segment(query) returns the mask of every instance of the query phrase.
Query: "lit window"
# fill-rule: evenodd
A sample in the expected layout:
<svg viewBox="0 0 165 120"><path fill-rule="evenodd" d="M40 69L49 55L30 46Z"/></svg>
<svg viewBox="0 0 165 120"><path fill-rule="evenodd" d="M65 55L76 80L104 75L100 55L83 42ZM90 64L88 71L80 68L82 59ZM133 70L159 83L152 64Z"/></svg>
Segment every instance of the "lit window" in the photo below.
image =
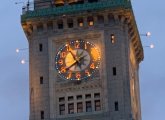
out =
<svg viewBox="0 0 165 120"><path fill-rule="evenodd" d="M77 113L79 113L83 112L83 106L82 102L78 102L80 103L77 103Z"/></svg>
<svg viewBox="0 0 165 120"><path fill-rule="evenodd" d="M92 106L91 101L87 101L86 104L86 112L92 112Z"/></svg>
<svg viewBox="0 0 165 120"><path fill-rule="evenodd" d="M83 27L83 22L80 22L79 25L81 27Z"/></svg>
<svg viewBox="0 0 165 120"><path fill-rule="evenodd" d="M94 22L92 21L87 22L89 23L89 26L93 26L94 24Z"/></svg>
<svg viewBox="0 0 165 120"><path fill-rule="evenodd" d="M94 24L94 22L93 17L89 17L87 18L88 24L89 26L93 26Z"/></svg>
<svg viewBox="0 0 165 120"><path fill-rule="evenodd" d="M64 115L65 113L65 104L61 104L60 106L59 104L59 113L60 115Z"/></svg>
<svg viewBox="0 0 165 120"><path fill-rule="evenodd" d="M111 34L111 43L113 43L114 45L115 41L115 35L113 34Z"/></svg>
<svg viewBox="0 0 165 120"><path fill-rule="evenodd" d="M101 109L101 107L100 100L96 100L95 103L95 111L100 111Z"/></svg>
<svg viewBox="0 0 165 120"><path fill-rule="evenodd" d="M69 104L68 105L68 114L73 114L74 112L74 105L75 104L71 103Z"/></svg>
<svg viewBox="0 0 165 120"><path fill-rule="evenodd" d="M84 19L80 18L78 20L78 25L79 27L83 27L84 23L83 25L83 20Z"/></svg>

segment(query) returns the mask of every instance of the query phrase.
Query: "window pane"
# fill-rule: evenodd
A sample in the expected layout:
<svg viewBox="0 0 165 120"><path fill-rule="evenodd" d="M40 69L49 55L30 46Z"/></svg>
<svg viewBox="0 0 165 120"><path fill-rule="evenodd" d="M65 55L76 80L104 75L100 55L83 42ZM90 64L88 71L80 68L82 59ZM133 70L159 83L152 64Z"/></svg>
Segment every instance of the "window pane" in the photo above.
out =
<svg viewBox="0 0 165 120"><path fill-rule="evenodd" d="M100 98L100 93L95 93L94 96L94 98Z"/></svg>
<svg viewBox="0 0 165 120"><path fill-rule="evenodd" d="M65 100L65 98L64 97L60 97L59 100L59 102L64 102Z"/></svg>
<svg viewBox="0 0 165 120"><path fill-rule="evenodd" d="M65 113L65 104L61 104L59 107L59 109L60 115L64 115Z"/></svg>
<svg viewBox="0 0 165 120"><path fill-rule="evenodd" d="M91 101L87 101L86 104L86 112L91 112L92 110L92 108Z"/></svg>
<svg viewBox="0 0 165 120"><path fill-rule="evenodd" d="M101 107L100 100L96 100L95 103L95 111L100 111L101 109Z"/></svg>
<svg viewBox="0 0 165 120"><path fill-rule="evenodd" d="M82 102L78 103L77 104L77 113L79 113L83 112L83 106Z"/></svg>
<svg viewBox="0 0 165 120"><path fill-rule="evenodd" d="M68 114L73 114L74 112L74 105L75 104L71 103L69 104L68 105Z"/></svg>

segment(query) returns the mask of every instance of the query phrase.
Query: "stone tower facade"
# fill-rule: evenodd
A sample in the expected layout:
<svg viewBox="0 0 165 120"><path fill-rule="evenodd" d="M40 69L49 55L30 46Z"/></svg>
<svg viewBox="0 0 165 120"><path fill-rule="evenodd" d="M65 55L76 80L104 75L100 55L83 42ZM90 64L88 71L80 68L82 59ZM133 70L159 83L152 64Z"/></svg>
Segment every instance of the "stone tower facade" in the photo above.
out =
<svg viewBox="0 0 165 120"><path fill-rule="evenodd" d="M130 0L34 0L34 3L28 3L23 9L23 13L21 17L21 23L29 43L29 47L30 91L30 116L29 120L141 120L140 100L139 89L139 78L138 76L139 64L143 59L143 50L131 5ZM99 51L100 55L100 65L92 76L82 80L67 80L61 77L56 68L56 61L55 59L61 47L72 40L84 40L94 44Z"/></svg>

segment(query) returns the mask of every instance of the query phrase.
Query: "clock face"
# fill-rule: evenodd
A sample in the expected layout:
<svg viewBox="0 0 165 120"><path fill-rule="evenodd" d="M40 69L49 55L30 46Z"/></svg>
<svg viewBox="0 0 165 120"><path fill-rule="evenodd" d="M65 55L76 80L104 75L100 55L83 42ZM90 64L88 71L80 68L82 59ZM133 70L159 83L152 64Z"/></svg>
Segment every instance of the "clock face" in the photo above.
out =
<svg viewBox="0 0 165 120"><path fill-rule="evenodd" d="M65 79L70 80L79 80L86 79L93 76L94 72L99 68L100 60L100 54L98 50L95 45L87 41L79 40L74 40L62 46L58 52L55 59L56 68L60 76Z"/></svg>

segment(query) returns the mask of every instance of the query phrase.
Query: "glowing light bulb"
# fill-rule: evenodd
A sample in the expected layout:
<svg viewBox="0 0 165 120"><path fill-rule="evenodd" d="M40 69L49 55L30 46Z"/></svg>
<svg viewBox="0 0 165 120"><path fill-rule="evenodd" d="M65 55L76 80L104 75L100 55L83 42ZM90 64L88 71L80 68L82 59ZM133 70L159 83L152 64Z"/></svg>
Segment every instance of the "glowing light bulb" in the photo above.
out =
<svg viewBox="0 0 165 120"><path fill-rule="evenodd" d="M18 47L16 50L17 54L19 51Z"/></svg>
<svg viewBox="0 0 165 120"><path fill-rule="evenodd" d="M155 47L152 43L150 46L150 48L154 48Z"/></svg>
<svg viewBox="0 0 165 120"><path fill-rule="evenodd" d="M21 60L21 64L25 64L27 62L24 60L25 59Z"/></svg>
<svg viewBox="0 0 165 120"><path fill-rule="evenodd" d="M147 37L151 36L151 34L152 33L148 32L146 34Z"/></svg>

